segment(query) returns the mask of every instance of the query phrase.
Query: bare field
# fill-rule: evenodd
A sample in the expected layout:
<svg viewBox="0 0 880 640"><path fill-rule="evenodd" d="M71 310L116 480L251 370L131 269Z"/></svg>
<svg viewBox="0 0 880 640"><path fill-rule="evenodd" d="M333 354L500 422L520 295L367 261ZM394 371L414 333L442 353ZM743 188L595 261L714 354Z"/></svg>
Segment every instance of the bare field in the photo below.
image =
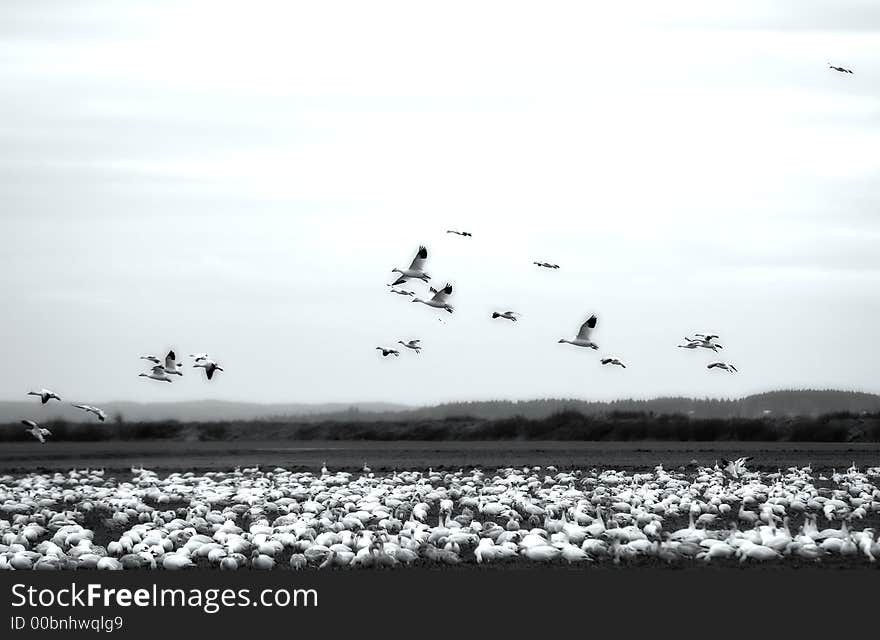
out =
<svg viewBox="0 0 880 640"><path fill-rule="evenodd" d="M332 469L357 470L366 462L374 471L399 469L481 467L489 468L528 465L554 465L560 468L650 468L661 463L669 468L686 465L693 460L710 467L718 459L752 455L751 468L770 470L792 466L811 465L816 471L844 468L854 463L860 468L880 464L880 443L704 442L575 442L543 441L470 442L366 441L311 441L299 443L266 441L204 442L197 441L77 442L48 442L43 445L39 443L5 443L0 450L0 472L14 472L92 467L126 471L132 466L149 468L158 471L184 471L230 469L239 466L282 467L293 470L319 469L324 462Z"/></svg>

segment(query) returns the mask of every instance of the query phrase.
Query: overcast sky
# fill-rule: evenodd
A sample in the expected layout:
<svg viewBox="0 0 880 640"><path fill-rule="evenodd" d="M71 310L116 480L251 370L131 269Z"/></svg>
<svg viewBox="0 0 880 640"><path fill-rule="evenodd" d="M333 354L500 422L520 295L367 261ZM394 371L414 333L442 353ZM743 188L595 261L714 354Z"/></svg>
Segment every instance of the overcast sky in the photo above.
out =
<svg viewBox="0 0 880 640"><path fill-rule="evenodd" d="M416 404L465 399L568 397L603 399L671 394L729 396L771 389L810 386L880 391L874 331L880 322L880 5L876 1L598 2L545 3L495 2L179 2L4 0L0 5L0 336L3 342L0 399L21 399L27 390L44 386L76 401L221 399L308 402L382 400ZM454 316L388 293L392 267L407 267L419 243L429 248L428 270L438 283L454 283ZM180 354L206 350L226 368L210 385L196 369L171 385L140 378L142 353L162 353L171 346ZM712 352L675 349L685 333L715 330L740 375L705 370ZM597 313L599 352L561 345L590 313ZM383 360L373 347L421 338L425 350ZM519 323L489 320L494 309L522 312ZM600 367L601 355L619 355L628 369ZM560 271L540 270L532 260L557 262ZM445 234L450 227L472 231L470 239ZM830 71L827 62L851 67L854 75Z"/></svg>

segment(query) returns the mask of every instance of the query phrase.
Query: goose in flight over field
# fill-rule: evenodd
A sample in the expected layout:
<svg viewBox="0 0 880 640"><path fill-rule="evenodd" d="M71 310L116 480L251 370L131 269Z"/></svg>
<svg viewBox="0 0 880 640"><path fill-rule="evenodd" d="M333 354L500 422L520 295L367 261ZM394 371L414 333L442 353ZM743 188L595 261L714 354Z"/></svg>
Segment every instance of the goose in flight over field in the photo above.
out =
<svg viewBox="0 0 880 640"><path fill-rule="evenodd" d="M391 287L390 292L395 294L408 296L412 297L416 294L412 291ZM388 285L389 287L392 285Z"/></svg>
<svg viewBox="0 0 880 640"><path fill-rule="evenodd" d="M722 369L731 373L738 371L736 367L729 363L718 361L713 361L707 365L707 369L711 369L715 368Z"/></svg>
<svg viewBox="0 0 880 640"><path fill-rule="evenodd" d="M170 350L166 356L164 366L166 373L170 375L177 375L182 376L183 374L181 369L183 365L179 365L176 361L176 356L174 351Z"/></svg>
<svg viewBox="0 0 880 640"><path fill-rule="evenodd" d="M472 237L472 233L466 231L448 230L445 232L448 234L453 234L458 235L464 237Z"/></svg>
<svg viewBox="0 0 880 640"><path fill-rule="evenodd" d="M506 311L502 313L497 312L493 312L491 317L494 319L499 318L503 318L515 322L517 321L517 315L521 315L516 312L510 311Z"/></svg>
<svg viewBox="0 0 880 640"><path fill-rule="evenodd" d="M171 378L169 378L165 369L163 365L157 365L152 368L151 373L143 373L139 374L139 377L146 377L155 380L168 382L172 382Z"/></svg>
<svg viewBox="0 0 880 640"><path fill-rule="evenodd" d="M27 432L31 434L41 443L45 443L45 439L44 436L52 434L48 429L40 427L38 424L30 420L22 420L21 423L28 427Z"/></svg>
<svg viewBox="0 0 880 640"><path fill-rule="evenodd" d="M747 471L747 470L744 464L753 458L750 456L744 456L746 457L741 457L733 461L729 461L722 459L721 463L723 471L737 479Z"/></svg>
<svg viewBox="0 0 880 640"><path fill-rule="evenodd" d="M416 338L415 340L411 340L407 342L403 342L401 339L397 342L407 348L414 350L416 353L420 353L421 349L420 340Z"/></svg>
<svg viewBox="0 0 880 640"><path fill-rule="evenodd" d="M575 340L560 339L558 343L566 343L581 347L587 347L595 350L599 348L591 339L592 333L597 324L597 315L591 315L581 326Z"/></svg>
<svg viewBox="0 0 880 640"><path fill-rule="evenodd" d="M847 68L839 66L832 65L831 63L828 63L829 68L830 68L836 71L843 73L853 74L853 71Z"/></svg>
<svg viewBox="0 0 880 640"><path fill-rule="evenodd" d="M558 264L556 264L545 262L534 261L533 264L538 266L541 267L551 269L558 269L560 268Z"/></svg>
<svg viewBox="0 0 880 640"><path fill-rule="evenodd" d="M107 416L105 412L99 408L90 405L80 404L73 404L74 407L95 415L102 422L106 421Z"/></svg>
<svg viewBox="0 0 880 640"><path fill-rule="evenodd" d="M715 352L719 349L723 349L723 346L714 342L709 338L696 337L692 338L685 337L685 340L691 345L685 348L696 348L698 347L710 349ZM699 334L695 335L699 337Z"/></svg>
<svg viewBox="0 0 880 640"><path fill-rule="evenodd" d="M453 291L452 285L447 283L442 289L438 290L431 287L430 290L434 295L430 300L423 300L417 297L413 298L412 302L418 302L435 308L444 309L450 313L454 313L454 308L446 302Z"/></svg>
<svg viewBox="0 0 880 640"><path fill-rule="evenodd" d="M208 380L212 380L213 376L216 371L225 371L222 367L218 365L215 361L208 358L203 358L198 360L194 363L193 368L204 368Z"/></svg>
<svg viewBox="0 0 880 640"><path fill-rule="evenodd" d="M52 391L44 388L39 391L31 391L26 395L31 395L40 397L42 404L46 404L50 399L61 401L61 397Z"/></svg>
<svg viewBox="0 0 880 640"><path fill-rule="evenodd" d="M395 286L403 283L409 279L419 279L428 282L430 277L424 270L425 265L428 255L427 250L425 246L420 246L409 268L405 269L396 268L391 271L401 275L391 286Z"/></svg>
<svg viewBox="0 0 880 640"><path fill-rule="evenodd" d="M375 349L382 351L382 356L385 357L392 355L399 358L399 351L382 347L376 347Z"/></svg>
<svg viewBox="0 0 880 640"><path fill-rule="evenodd" d="M603 365L616 365L626 369L626 366L619 358L615 357L608 357L606 358L602 358L600 362Z"/></svg>

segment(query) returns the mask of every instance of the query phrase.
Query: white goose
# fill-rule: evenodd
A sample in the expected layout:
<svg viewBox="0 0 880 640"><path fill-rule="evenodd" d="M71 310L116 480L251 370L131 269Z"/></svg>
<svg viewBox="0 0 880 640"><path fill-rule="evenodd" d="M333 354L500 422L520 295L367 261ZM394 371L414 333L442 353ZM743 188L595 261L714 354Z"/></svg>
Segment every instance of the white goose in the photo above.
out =
<svg viewBox="0 0 880 640"><path fill-rule="evenodd" d="M40 443L45 443L45 439L44 436L52 434L48 429L40 427L38 424L30 420L22 420L21 423L30 428L26 431L34 436Z"/></svg>
<svg viewBox="0 0 880 640"><path fill-rule="evenodd" d="M412 291L391 287L390 292L395 294L407 296L411 297L416 294ZM389 287L392 285L388 285Z"/></svg>
<svg viewBox="0 0 880 640"><path fill-rule="evenodd" d="M418 302L435 308L444 309L450 313L454 313L454 308L446 302L453 291L452 285L447 283L442 289L438 290L430 287L430 291L435 295L429 300L423 300L417 297L413 298L412 302Z"/></svg>
<svg viewBox="0 0 880 640"><path fill-rule="evenodd" d="M374 349L382 351L381 356L386 357L392 355L399 358L399 351L378 346Z"/></svg>
<svg viewBox="0 0 880 640"><path fill-rule="evenodd" d="M159 364L162 362L161 361L157 356L153 355L143 355L139 357L141 358L140 359L146 360L155 364Z"/></svg>
<svg viewBox="0 0 880 640"><path fill-rule="evenodd" d="M224 371L224 369L217 363L213 360L208 358L203 358L195 362L193 366L195 368L204 368L208 380L212 380L213 376L216 371Z"/></svg>
<svg viewBox="0 0 880 640"><path fill-rule="evenodd" d="M703 334L695 334L695 338L691 338L685 337L685 340L697 347L710 349L716 352L720 349L724 347L718 343L712 342L712 338L718 336L702 337Z"/></svg>
<svg viewBox="0 0 880 640"><path fill-rule="evenodd" d="M575 346L598 349L598 345L592 342L591 335L597 324L597 315L591 315L581 326L575 340L560 339L557 343L567 343Z"/></svg>
<svg viewBox="0 0 880 640"><path fill-rule="evenodd" d="M420 340L418 339L414 339L404 343L401 339L397 342L407 348L414 350L416 353L420 353L421 349Z"/></svg>
<svg viewBox="0 0 880 640"><path fill-rule="evenodd" d="M608 357L606 358L602 358L600 361L602 365L614 365L619 366L626 369L626 366L619 358L615 357Z"/></svg>
<svg viewBox="0 0 880 640"><path fill-rule="evenodd" d="M738 372L738 369L732 364L720 361L713 361L707 365L707 368L710 369L716 368L724 370L730 373Z"/></svg>
<svg viewBox="0 0 880 640"><path fill-rule="evenodd" d="M46 404L50 399L61 401L61 397L54 392L50 390L44 388L39 391L31 391L26 395L31 395L40 397L42 404Z"/></svg>
<svg viewBox="0 0 880 640"><path fill-rule="evenodd" d="M750 456L744 456L733 461L721 460L723 470L734 478L740 478L747 470L744 464L753 458Z"/></svg>
<svg viewBox="0 0 880 640"><path fill-rule="evenodd" d="M105 412L99 408L90 405L80 404L73 404L74 407L93 414L98 417L99 421L103 422L106 420L107 416Z"/></svg>
<svg viewBox="0 0 880 640"><path fill-rule="evenodd" d="M514 322L518 321L516 316L520 315L519 313L511 311L506 311L502 313L498 312L493 312L491 317L494 319L501 318L509 320Z"/></svg>
<svg viewBox="0 0 880 640"><path fill-rule="evenodd" d="M446 233L449 234L453 234L464 237L472 237L472 233L465 231L451 230L447 230Z"/></svg>
<svg viewBox="0 0 880 640"><path fill-rule="evenodd" d="M151 373L142 373L137 377L146 377L155 380L168 382L172 382L171 378L169 378L165 370L165 368L161 365L157 365L152 368Z"/></svg>
<svg viewBox="0 0 880 640"><path fill-rule="evenodd" d="M164 368L167 374L172 375L177 375L182 376L182 366L176 362L176 356L174 351L170 350L165 358Z"/></svg>
<svg viewBox="0 0 880 640"><path fill-rule="evenodd" d="M428 255L427 248L421 245L409 268L405 269L396 268L391 271L401 275L391 286L395 286L403 283L409 279L419 279L428 282L430 277L424 270L425 263Z"/></svg>

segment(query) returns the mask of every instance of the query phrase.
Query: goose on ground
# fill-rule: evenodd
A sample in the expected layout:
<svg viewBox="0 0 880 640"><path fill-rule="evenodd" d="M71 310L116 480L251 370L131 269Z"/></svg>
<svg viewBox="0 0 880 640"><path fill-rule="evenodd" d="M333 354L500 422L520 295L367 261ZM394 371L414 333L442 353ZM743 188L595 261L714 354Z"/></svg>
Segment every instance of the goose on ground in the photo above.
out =
<svg viewBox="0 0 880 640"><path fill-rule="evenodd" d="M836 71L843 73L853 74L853 71L847 68L839 66L832 65L831 63L828 63L828 67Z"/></svg>
<svg viewBox="0 0 880 640"><path fill-rule="evenodd" d="M99 408L90 405L80 404L73 404L74 407L93 414L102 422L106 421L107 416L105 412Z"/></svg>
<svg viewBox="0 0 880 640"><path fill-rule="evenodd" d="M515 322L517 321L517 315L521 315L519 313L511 311L507 311L503 312L493 312L491 317L494 319L501 318L509 320Z"/></svg>
<svg viewBox="0 0 880 640"><path fill-rule="evenodd" d="M600 362L603 365L614 365L619 366L626 369L626 365L618 358L616 357L608 357L606 358L602 358Z"/></svg>
<svg viewBox="0 0 880 640"><path fill-rule="evenodd" d="M31 395L40 397L42 404L46 404L50 399L61 401L61 397L54 392L50 390L44 388L39 391L31 391L26 395Z"/></svg>
<svg viewBox="0 0 880 640"><path fill-rule="evenodd" d="M22 420L21 423L28 427L27 432L34 436L40 443L45 443L45 436L52 434L48 429L40 427L36 422L29 420Z"/></svg>
<svg viewBox="0 0 880 640"><path fill-rule="evenodd" d="M416 294L412 291L391 287L390 292L395 294L408 296L412 297ZM388 285L389 287L392 285Z"/></svg>
<svg viewBox="0 0 880 640"><path fill-rule="evenodd" d="M597 315L591 315L581 326L575 340L560 339L557 343L567 343L575 346L591 348L595 350L598 349L598 345L592 342L591 335L597 324Z"/></svg>
<svg viewBox="0 0 880 640"><path fill-rule="evenodd" d="M730 373L738 372L738 369L732 364L724 362L718 361L713 361L707 365L707 368L710 369L716 368L724 370Z"/></svg>
<svg viewBox="0 0 880 640"><path fill-rule="evenodd" d="M472 233L466 231L448 230L445 232L448 234L453 234L458 235L464 237L471 237Z"/></svg>
<svg viewBox="0 0 880 640"><path fill-rule="evenodd" d="M171 349L165 357L164 368L167 374L172 375L177 375L182 376L182 365L179 365L176 361L176 356L174 351Z"/></svg>
<svg viewBox="0 0 880 640"><path fill-rule="evenodd" d="M139 374L139 377L146 377L155 380L168 382L172 382L171 378L167 374L164 367L161 365L157 365L152 368L151 373L143 373Z"/></svg>
<svg viewBox="0 0 880 640"><path fill-rule="evenodd" d="M421 349L420 341L419 339L415 339L407 342L400 340L397 342L407 348L414 350L416 353L420 353Z"/></svg>
<svg viewBox="0 0 880 640"><path fill-rule="evenodd" d="M425 246L420 246L417 253L408 269L404 269L396 268L391 271L394 273L399 273L400 277L396 281L392 283L392 287L403 283L410 279L419 279L428 282L430 277L424 270L425 264L428 254L427 250Z"/></svg>
<svg viewBox="0 0 880 640"><path fill-rule="evenodd" d="M399 351L382 347L378 347L374 348L382 352L382 356L385 357L392 355L399 358Z"/></svg>
<svg viewBox="0 0 880 640"><path fill-rule="evenodd" d="M207 358L196 361L193 367L204 368L208 380L212 380L213 376L216 371L224 371L224 369L217 363L214 360Z"/></svg>
<svg viewBox="0 0 880 640"><path fill-rule="evenodd" d="M558 264L551 263L545 262L534 261L533 264L543 268L554 269L558 269L560 268Z"/></svg>
<svg viewBox="0 0 880 640"><path fill-rule="evenodd" d="M444 309L450 313L454 313L454 308L446 302L452 293L453 289L452 285L447 283L442 289L438 290L432 287L430 290L434 295L430 300L423 300L417 297L413 298L412 302L418 302L435 308Z"/></svg>

